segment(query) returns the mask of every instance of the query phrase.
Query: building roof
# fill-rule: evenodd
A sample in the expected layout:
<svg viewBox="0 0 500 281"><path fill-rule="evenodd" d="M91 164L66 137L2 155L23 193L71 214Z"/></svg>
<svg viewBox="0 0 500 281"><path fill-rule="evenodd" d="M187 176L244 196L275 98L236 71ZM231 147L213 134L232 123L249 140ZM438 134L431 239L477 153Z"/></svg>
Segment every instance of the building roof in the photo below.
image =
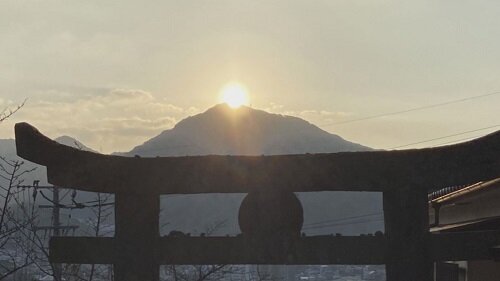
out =
<svg viewBox="0 0 500 281"><path fill-rule="evenodd" d="M500 178L496 178L496 179L488 181L480 182L471 185L463 186L458 186L448 187L429 193L428 197L430 204L440 204L457 199L464 196L474 194L472 193L482 192L496 187L500 187Z"/></svg>

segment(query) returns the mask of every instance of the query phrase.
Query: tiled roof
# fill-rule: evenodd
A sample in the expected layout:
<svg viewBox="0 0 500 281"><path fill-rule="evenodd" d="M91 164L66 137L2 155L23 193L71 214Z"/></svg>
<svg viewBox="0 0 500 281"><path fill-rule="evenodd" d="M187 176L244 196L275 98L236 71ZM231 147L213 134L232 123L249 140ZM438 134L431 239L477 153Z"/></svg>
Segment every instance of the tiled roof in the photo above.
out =
<svg viewBox="0 0 500 281"><path fill-rule="evenodd" d="M429 193L428 196L429 201L431 201L435 199L451 193L464 188L468 186L469 185L464 185L460 186L456 186L446 187Z"/></svg>
<svg viewBox="0 0 500 281"><path fill-rule="evenodd" d="M472 192L476 192L484 189L490 187L496 186L500 186L500 178L492 180L483 182L479 182L471 185L460 186L456 186L448 187L434 191L428 194L428 198L429 202L444 201L449 199L458 197L466 194L470 194Z"/></svg>

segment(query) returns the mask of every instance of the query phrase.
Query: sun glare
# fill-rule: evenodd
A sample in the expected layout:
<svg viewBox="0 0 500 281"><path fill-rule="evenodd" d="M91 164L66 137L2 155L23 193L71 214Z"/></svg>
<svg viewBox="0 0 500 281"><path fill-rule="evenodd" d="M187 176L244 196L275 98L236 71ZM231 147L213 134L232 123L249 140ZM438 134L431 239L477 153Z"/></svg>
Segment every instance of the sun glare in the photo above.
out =
<svg viewBox="0 0 500 281"><path fill-rule="evenodd" d="M222 88L221 93L221 101L227 104L232 108L238 108L243 105L247 105L249 101L248 95L246 90L245 87L238 83L230 83L228 84Z"/></svg>

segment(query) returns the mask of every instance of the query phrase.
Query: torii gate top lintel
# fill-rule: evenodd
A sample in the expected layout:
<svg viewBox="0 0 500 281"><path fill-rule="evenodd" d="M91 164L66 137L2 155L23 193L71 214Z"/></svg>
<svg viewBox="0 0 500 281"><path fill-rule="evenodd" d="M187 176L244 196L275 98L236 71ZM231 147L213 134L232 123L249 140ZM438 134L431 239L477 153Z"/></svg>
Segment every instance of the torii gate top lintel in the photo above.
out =
<svg viewBox="0 0 500 281"><path fill-rule="evenodd" d="M377 191L405 187L415 187L428 189L472 183L497 177L500 169L500 131L470 142L437 148L417 149L394 151L380 151L268 156L222 156L216 155L202 156L142 158L105 155L85 151L59 144L41 134L37 129L26 123L19 123L15 125L17 154L26 159L47 167L49 181L53 184L61 186L71 186L80 190L111 193L132 192L163 194L216 193L245 193L260 188L296 192L319 191Z"/></svg>

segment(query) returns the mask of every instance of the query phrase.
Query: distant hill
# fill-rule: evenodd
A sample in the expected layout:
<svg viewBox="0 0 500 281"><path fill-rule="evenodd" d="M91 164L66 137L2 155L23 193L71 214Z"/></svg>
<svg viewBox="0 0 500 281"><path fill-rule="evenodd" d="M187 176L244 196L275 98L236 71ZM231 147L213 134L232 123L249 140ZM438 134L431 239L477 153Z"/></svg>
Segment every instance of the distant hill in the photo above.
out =
<svg viewBox="0 0 500 281"><path fill-rule="evenodd" d="M74 138L67 136L61 136L53 140L59 143L64 145L73 147L87 151L88 151L97 152L91 148L90 148ZM3 156L12 156L17 157L16 150L15 140L13 139L0 139L0 155Z"/></svg>
<svg viewBox="0 0 500 281"><path fill-rule="evenodd" d="M98 153L97 151L91 148L90 148L74 138L67 136L61 136L57 138L56 137L55 141L61 144L68 146L77 148L81 150L93 152Z"/></svg>
<svg viewBox="0 0 500 281"><path fill-rule="evenodd" d="M224 155L272 155L287 154L320 153L347 151L365 151L371 148L347 141L337 135L331 134L304 120L296 117L273 114L243 106L235 110L224 104L219 104L209 109L205 112L185 119L179 122L173 129L164 131L157 136L136 147L129 152L123 154L129 156L138 155L146 157L163 156L205 155L213 154Z"/></svg>

